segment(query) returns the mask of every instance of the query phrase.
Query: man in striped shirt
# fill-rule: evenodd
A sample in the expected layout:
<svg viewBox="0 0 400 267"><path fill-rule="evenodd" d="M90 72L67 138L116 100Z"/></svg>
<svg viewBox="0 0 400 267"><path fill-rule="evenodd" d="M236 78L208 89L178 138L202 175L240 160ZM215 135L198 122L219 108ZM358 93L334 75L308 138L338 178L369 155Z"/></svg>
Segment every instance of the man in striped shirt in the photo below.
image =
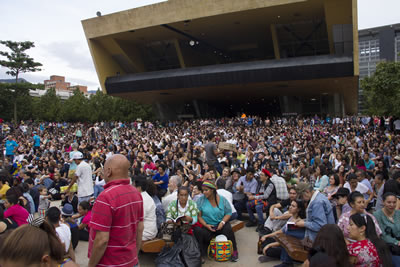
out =
<svg viewBox="0 0 400 267"><path fill-rule="evenodd" d="M143 201L141 195L130 183L128 171L130 164L126 157L120 154L117 154L110 157L106 162L104 166L104 177L106 184L103 191L97 198L92 211L92 216L90 224L90 231L88 255L90 259L89 263L89 267L100 266L109 266L130 267L139 266L138 255L141 245L143 230Z"/></svg>

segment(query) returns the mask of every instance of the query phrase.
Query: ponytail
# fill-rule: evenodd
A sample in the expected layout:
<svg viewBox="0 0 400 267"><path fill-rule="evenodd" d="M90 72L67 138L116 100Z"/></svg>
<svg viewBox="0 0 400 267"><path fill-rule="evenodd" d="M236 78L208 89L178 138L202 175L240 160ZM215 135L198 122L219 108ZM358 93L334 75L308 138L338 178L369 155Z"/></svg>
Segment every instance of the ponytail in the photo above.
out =
<svg viewBox="0 0 400 267"><path fill-rule="evenodd" d="M351 216L349 220L353 221L356 226L359 227L365 226L366 228L365 232L366 238L372 242L375 246L379 256L380 260L385 267L387 266L390 267L392 266L392 260L390 252L385 242L380 238L378 236L376 232L376 227L374 222L370 216L366 214L362 213L356 213Z"/></svg>

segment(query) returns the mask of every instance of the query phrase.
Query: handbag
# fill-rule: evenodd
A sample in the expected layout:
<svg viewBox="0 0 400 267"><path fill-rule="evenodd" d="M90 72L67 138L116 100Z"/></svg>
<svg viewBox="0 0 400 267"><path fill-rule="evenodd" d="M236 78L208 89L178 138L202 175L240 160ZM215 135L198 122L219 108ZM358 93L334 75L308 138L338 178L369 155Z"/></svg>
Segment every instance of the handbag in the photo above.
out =
<svg viewBox="0 0 400 267"><path fill-rule="evenodd" d="M227 240L226 236L222 235L220 235L210 241L210 244L208 248L208 254L209 258L221 262L230 260L233 253L233 248L232 241L228 240Z"/></svg>

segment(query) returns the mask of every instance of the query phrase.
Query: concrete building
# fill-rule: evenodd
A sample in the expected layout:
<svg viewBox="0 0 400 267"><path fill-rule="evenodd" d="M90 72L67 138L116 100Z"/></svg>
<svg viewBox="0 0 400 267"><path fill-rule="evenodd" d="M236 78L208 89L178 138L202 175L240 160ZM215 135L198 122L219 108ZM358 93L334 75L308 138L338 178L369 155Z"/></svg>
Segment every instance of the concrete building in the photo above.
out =
<svg viewBox="0 0 400 267"><path fill-rule="evenodd" d="M53 88L57 91L61 90L68 91L74 91L77 89L84 93L87 93L87 86L77 85L73 85L72 87L70 83L65 81L65 77L64 76L52 75L49 80L45 80L44 83L45 90Z"/></svg>
<svg viewBox="0 0 400 267"><path fill-rule="evenodd" d="M400 24L395 24L393 25L388 25L380 27L365 29L359 31L359 62L360 74L359 76L360 80L371 75L375 72L377 64L382 61L400 61ZM359 91L359 112L362 113L364 109L363 106L363 90L360 86Z"/></svg>
<svg viewBox="0 0 400 267"><path fill-rule="evenodd" d="M357 0L272 0L264 1L242 0L169 0L169 1L84 20L82 24L102 89L106 94L134 99L140 103L152 103L160 119L171 119L183 117L233 116L241 112L264 115L299 114L357 114L359 62L358 55Z"/></svg>

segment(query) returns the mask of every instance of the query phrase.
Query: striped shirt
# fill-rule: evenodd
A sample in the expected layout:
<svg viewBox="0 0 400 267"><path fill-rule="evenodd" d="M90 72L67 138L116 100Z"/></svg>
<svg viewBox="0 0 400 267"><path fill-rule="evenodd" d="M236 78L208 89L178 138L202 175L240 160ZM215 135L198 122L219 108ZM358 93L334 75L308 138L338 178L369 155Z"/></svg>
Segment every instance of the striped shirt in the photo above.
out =
<svg viewBox="0 0 400 267"><path fill-rule="evenodd" d="M130 267L138 264L138 259L136 247L136 236L137 224L143 220L143 202L141 194L134 187L130 185L128 179L119 179L109 182L104 187L105 189L97 198L92 210L92 218L90 224L90 230L88 256L90 258L96 233L98 231L109 232L109 240L104 254L97 266L107 266Z"/></svg>

